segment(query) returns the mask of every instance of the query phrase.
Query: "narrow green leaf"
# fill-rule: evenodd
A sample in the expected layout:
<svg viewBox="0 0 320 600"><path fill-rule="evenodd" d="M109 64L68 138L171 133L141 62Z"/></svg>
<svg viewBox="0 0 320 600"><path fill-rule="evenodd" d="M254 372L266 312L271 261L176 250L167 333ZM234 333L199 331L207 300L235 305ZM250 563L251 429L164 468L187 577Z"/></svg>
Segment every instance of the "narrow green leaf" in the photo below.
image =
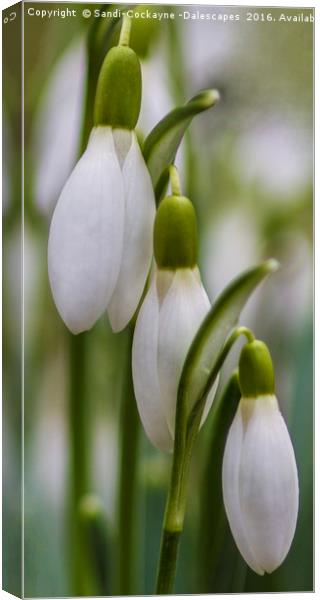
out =
<svg viewBox="0 0 320 600"><path fill-rule="evenodd" d="M277 261L271 259L245 272L233 281L222 293L214 304L198 331L192 343L185 361L179 384L177 404L179 409L182 404L184 414L189 413L202 397L210 375L229 335L236 325L240 315L249 297L260 282L269 274L279 269Z"/></svg>
<svg viewBox="0 0 320 600"><path fill-rule="evenodd" d="M204 90L194 97L183 106L175 109L169 113L158 123L145 140L143 151L144 157L150 172L156 196L158 202L165 192L168 181L168 168L174 161L179 146L185 132L192 120L194 116L215 105L219 98L219 93L215 90Z"/></svg>
<svg viewBox="0 0 320 600"><path fill-rule="evenodd" d="M199 557L198 572L199 581L198 586L200 593L214 593L221 591L217 586L219 582L225 535L232 536L227 528L227 520L223 504L222 485L222 466L225 443L228 432L235 415L241 395L237 371L231 375L221 395L214 404L212 411L207 452L200 488L200 513L198 539L198 553ZM227 588L222 591L226 591L230 586L233 573L229 562L228 569Z"/></svg>

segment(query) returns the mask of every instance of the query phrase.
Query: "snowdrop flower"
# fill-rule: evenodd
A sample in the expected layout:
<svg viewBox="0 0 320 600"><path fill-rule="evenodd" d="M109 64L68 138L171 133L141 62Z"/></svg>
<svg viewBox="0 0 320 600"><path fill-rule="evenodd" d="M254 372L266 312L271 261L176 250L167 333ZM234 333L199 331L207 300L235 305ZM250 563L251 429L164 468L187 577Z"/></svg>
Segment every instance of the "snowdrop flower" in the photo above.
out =
<svg viewBox="0 0 320 600"><path fill-rule="evenodd" d="M161 201L155 220L154 235L154 252L157 265L152 276L150 287L139 312L134 335L132 355L133 380L139 413L147 435L154 445L163 451L172 451L174 438L176 401L179 380L187 353L194 337L202 321L210 308L210 303L202 284L197 264L197 233L195 212L191 202L180 195L179 186L175 193ZM212 403L216 387L208 397L203 419L205 419Z"/></svg>
<svg viewBox="0 0 320 600"><path fill-rule="evenodd" d="M297 470L293 448L286 425L280 413L277 400L274 394L274 377L272 361L267 346L262 342L256 340L245 345L240 356L239 377L242 395L235 418L229 432L224 455L222 476L224 502L231 530L239 550L247 564L258 574L270 573L280 566L289 551L295 531L298 511L298 481Z"/></svg>
<svg viewBox="0 0 320 600"><path fill-rule="evenodd" d="M135 312L143 291L152 256L152 229L155 212L155 205L152 183L141 153L134 129L138 119L141 101L141 79L140 64L134 51L127 46L128 38L122 31L119 46L111 49L104 60L97 87L94 115L94 125L87 148L72 172L63 189L54 212L50 228L48 254L49 276L55 303L62 318L70 330L76 334L91 328L99 317L107 310L113 331L119 331L125 327Z"/></svg>

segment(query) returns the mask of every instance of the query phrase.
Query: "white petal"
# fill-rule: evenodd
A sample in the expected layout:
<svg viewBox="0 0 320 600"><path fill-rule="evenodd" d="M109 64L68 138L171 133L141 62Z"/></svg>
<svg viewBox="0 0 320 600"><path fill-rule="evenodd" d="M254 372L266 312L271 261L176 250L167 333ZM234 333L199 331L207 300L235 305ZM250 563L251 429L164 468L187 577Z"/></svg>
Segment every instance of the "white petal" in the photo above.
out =
<svg viewBox="0 0 320 600"><path fill-rule="evenodd" d="M209 301L197 276L192 269L181 269L176 271L173 281L160 309L159 324L159 337L158 360L159 378L161 389L161 393L166 410L167 419L170 431L174 433L176 401L178 385L184 361L193 338L210 307Z"/></svg>
<svg viewBox="0 0 320 600"><path fill-rule="evenodd" d="M122 172L125 192L125 219L123 247L120 272L114 293L108 308L108 313L113 331L120 331L126 326L135 312L142 295L151 261L153 248L153 225L155 214L155 200L151 180L134 133L132 133L132 143L124 163Z"/></svg>
<svg viewBox="0 0 320 600"><path fill-rule="evenodd" d="M166 451L171 451L173 446L173 439L169 432L164 412L164 408L161 403L160 391L157 366L158 329L159 319L159 306L156 285L156 276L154 276L149 290L140 309L135 328L132 351L132 366L134 387L139 413L145 430L149 438L154 445L160 449Z"/></svg>
<svg viewBox="0 0 320 600"><path fill-rule="evenodd" d="M93 128L87 149L77 164L63 189L53 216L50 229L48 255L49 277L56 305L65 323L74 334L89 329L102 314L113 292L119 271L123 237L124 207L124 198L120 167L116 157L111 129L106 127Z"/></svg>
<svg viewBox="0 0 320 600"><path fill-rule="evenodd" d="M263 570L257 562L249 545L244 525L239 496L239 472L243 439L244 433L241 412L241 406L239 405L237 412L228 434L223 460L222 475L223 497L226 511L231 531L237 546L244 559L251 568L260 575L264 574Z"/></svg>
<svg viewBox="0 0 320 600"><path fill-rule="evenodd" d="M116 128L118 129L112 129L112 131L115 147L116 154L120 165L122 171L125 161L125 160L132 145L133 133L131 130Z"/></svg>
<svg viewBox="0 0 320 600"><path fill-rule="evenodd" d="M275 397L271 396L251 400L254 404L253 412L249 420L244 439L240 468L240 501L245 527L250 545L254 553L256 559L264 570L270 573L282 563L288 552L295 532L298 509L298 481L296 463L290 438L284 421L279 411Z"/></svg>
<svg viewBox="0 0 320 600"><path fill-rule="evenodd" d="M159 306L161 307L164 300L169 290L175 276L175 272L170 270L160 270L155 266L156 279L157 293L159 301Z"/></svg>

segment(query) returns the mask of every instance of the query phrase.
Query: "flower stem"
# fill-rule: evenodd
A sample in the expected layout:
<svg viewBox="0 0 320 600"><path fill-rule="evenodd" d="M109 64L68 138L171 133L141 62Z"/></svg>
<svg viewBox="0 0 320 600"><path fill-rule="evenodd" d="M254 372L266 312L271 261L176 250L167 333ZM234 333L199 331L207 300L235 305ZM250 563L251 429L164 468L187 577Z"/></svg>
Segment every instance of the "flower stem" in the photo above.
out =
<svg viewBox="0 0 320 600"><path fill-rule="evenodd" d="M85 581L85 575L84 542L80 531L78 519L78 509L80 501L83 495L88 492L89 481L88 470L88 456L87 452L88 446L87 438L88 426L88 421L86 413L86 390L85 386L86 372L86 334L81 334L77 336L70 335L70 401L69 410L71 457L70 482L70 506L71 514L70 518L71 534L72 582L73 593L78 596L85 593L86 586Z"/></svg>
<svg viewBox="0 0 320 600"><path fill-rule="evenodd" d="M135 518L137 501L137 462L139 442L139 420L134 393L131 368L131 353L134 325L130 324L128 334L125 369L120 422L121 442L120 452L118 506L118 575L117 594L122 595L132 595L134 588L135 558Z"/></svg>
<svg viewBox="0 0 320 600"><path fill-rule="evenodd" d="M119 42L119 46L129 46L131 29L131 19L126 15L124 15L121 27Z"/></svg>
<svg viewBox="0 0 320 600"><path fill-rule="evenodd" d="M156 594L168 594L172 593L175 577L179 544L181 534L183 529L186 506L188 475L193 446L199 429L205 401L227 356L233 345L240 335L245 335L251 342L254 338L253 332L244 327L238 327L232 331L216 360L215 364L198 399L188 416L184 403L177 401L174 450L171 477L166 509L164 518L156 590Z"/></svg>
<svg viewBox="0 0 320 600"><path fill-rule="evenodd" d="M246 336L249 343L250 343L254 342L256 338L255 337L253 333L249 328L243 326L236 328L237 336L244 335Z"/></svg>
<svg viewBox="0 0 320 600"><path fill-rule="evenodd" d="M178 550L181 532L173 532L164 529L163 532L161 546L161 551L156 594L167 594L172 591L175 579Z"/></svg>
<svg viewBox="0 0 320 600"><path fill-rule="evenodd" d="M191 453L186 450L184 434L181 427L176 427L175 443L169 491L168 490L167 504L164 518L156 588L156 594L172 594L175 578L177 561L180 538L183 529L186 505L186 490L188 475L189 462ZM176 424L184 420L183 407L177 406Z"/></svg>
<svg viewBox="0 0 320 600"><path fill-rule="evenodd" d="M169 169L169 173L172 192L172 194L176 196L180 196L182 195L180 181L178 172L177 168L173 165L170 165Z"/></svg>

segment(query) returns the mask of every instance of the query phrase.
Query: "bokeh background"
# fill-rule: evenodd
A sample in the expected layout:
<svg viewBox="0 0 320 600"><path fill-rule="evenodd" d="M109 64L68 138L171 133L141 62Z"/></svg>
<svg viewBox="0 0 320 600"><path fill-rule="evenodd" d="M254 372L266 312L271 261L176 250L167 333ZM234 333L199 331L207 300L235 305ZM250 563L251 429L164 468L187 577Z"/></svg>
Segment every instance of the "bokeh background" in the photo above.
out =
<svg viewBox="0 0 320 600"><path fill-rule="evenodd" d="M288 558L274 574L260 578L247 568L236 549L223 513L211 511L207 492L211 483L210 417L199 438L192 467L187 519L182 541L175 592L184 593L283 591L309 591L313 589L313 210L313 25L309 22L278 22L279 15L312 14L308 9L253 8L249 11L260 15L258 22L245 20L249 9L189 6L184 7L152 6L152 12L239 14L239 20L134 20L132 43L142 61L143 99L138 128L142 139L169 110L187 101L201 89L217 88L222 98L217 106L195 117L177 156L184 192L194 201L199 221L200 243L200 270L212 302L235 275L265 258L275 256L283 266L253 295L240 320L269 344L275 365L278 398L293 440L300 478L300 507L296 534ZM39 3L36 8L77 10L77 18L43 18L25 15L25 84L24 107L25 129L24 282L24 329L25 390L24 401L24 500L25 596L69 596L72 592L72 534L70 526L70 495L72 459L72 434L70 422L70 337L55 308L49 288L46 263L48 227L58 195L76 160L81 136L88 72L96 72L88 58L97 39L104 50L116 43L120 23L81 17L85 4ZM153 594L163 514L171 459L152 448L136 418L134 405L130 414L122 414L121 405L126 388L128 333L113 335L104 316L86 336L85 381L81 364L73 365L73 376L86 400L86 444L89 476L87 506L98 508L104 527L102 562L104 593ZM17 127L19 88L12 70L18 45L6 37L4 51L6 75L4 97L4 345L5 499L4 503L5 533L4 573L11 585L19 586L18 569L11 566L17 557L18 514L17 479L20 467L20 403L19 368L21 336L19 328L21 216L18 164L20 137ZM119 519L118 489L123 429L130 430L130 422L138 432L132 583L117 581L117 526ZM224 367L220 390L237 361L238 345ZM271 13L273 21L261 21L261 13ZM217 547L214 536L218 523L221 536ZM105 11L124 5L104 5ZM204 533L202 511L207 510ZM101 7L89 4L90 10Z"/></svg>

